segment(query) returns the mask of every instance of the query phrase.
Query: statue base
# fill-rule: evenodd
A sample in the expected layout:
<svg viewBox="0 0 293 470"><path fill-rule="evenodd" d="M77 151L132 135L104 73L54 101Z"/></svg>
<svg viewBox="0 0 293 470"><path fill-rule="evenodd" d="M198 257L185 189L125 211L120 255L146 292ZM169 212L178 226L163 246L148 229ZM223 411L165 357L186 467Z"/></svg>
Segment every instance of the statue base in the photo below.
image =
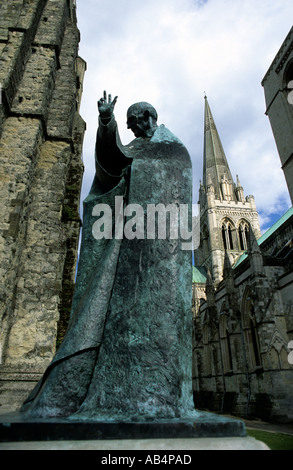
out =
<svg viewBox="0 0 293 470"><path fill-rule="evenodd" d="M113 440L117 441L122 440L169 439L216 438L246 437L245 424L239 420L220 416L206 412L197 412L195 419L180 419L143 422L125 421L118 422L104 421L97 421L90 419L74 420L70 418L29 419L19 413L0 416L0 442L43 441L68 441Z"/></svg>

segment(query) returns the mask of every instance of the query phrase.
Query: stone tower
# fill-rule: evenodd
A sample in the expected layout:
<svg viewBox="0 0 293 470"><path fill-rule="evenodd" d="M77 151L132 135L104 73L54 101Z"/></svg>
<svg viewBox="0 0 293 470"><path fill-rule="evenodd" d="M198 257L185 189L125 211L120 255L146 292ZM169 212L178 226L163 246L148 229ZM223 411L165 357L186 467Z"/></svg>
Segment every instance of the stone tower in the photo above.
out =
<svg viewBox="0 0 293 470"><path fill-rule="evenodd" d="M268 115L277 147L292 203L293 201L293 102L293 26L284 41L273 62L269 68L262 82L264 88L266 104L266 114Z"/></svg>
<svg viewBox="0 0 293 470"><path fill-rule="evenodd" d="M61 340L66 328L74 285L80 227L79 201L83 170L81 155L85 124L79 113L85 62L77 55L80 37L77 25L75 0L0 0L0 73L1 93L0 116L0 157L1 161L0 190L1 197L0 208L1 216L0 249L0 402L3 410L7 404L16 408L43 373L55 353L57 337Z"/></svg>
<svg viewBox="0 0 293 470"><path fill-rule="evenodd" d="M200 244L194 255L196 268L203 267L211 273L213 281L217 284L221 281L223 275L225 250L229 255L232 265L247 248L247 241L250 226L258 239L261 235L258 216L253 195L245 197L238 175L235 183L233 179L211 111L207 98L205 96L204 141L203 172L203 179L200 184L199 196L200 216Z"/></svg>
<svg viewBox="0 0 293 470"><path fill-rule="evenodd" d="M293 366L289 361L288 345L293 333L293 321L292 230L293 208L289 209L270 229L260 236L258 216L252 196L245 197L239 179L234 184L208 103L205 99L204 169L203 180L200 189L200 224L201 239L199 248L195 253L195 265L193 271L193 383L195 408L247 417L257 417L267 421L292 422L293 416L292 396Z"/></svg>

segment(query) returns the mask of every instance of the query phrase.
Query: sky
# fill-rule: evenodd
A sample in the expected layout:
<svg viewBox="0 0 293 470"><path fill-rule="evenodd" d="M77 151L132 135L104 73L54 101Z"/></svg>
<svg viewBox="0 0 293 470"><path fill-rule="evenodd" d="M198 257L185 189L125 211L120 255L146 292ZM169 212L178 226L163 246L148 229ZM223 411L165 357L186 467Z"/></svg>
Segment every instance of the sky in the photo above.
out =
<svg viewBox="0 0 293 470"><path fill-rule="evenodd" d="M191 157L193 168L193 203L198 203L198 189L203 170L204 100L206 93L234 180L237 173L246 195L254 195L262 233L284 214L291 204L279 157L266 111L264 92L261 82L292 25L293 13L293 0L77 0L77 17L81 38L79 54L87 64L80 112L87 125L83 148L84 174L81 200L87 196L94 176L94 151L98 117L97 102L103 95L104 90L118 98L115 108L115 116L123 145L129 143L134 137L126 125L126 113L129 106L137 101L147 101L155 107L159 115L158 124L165 124L185 145Z"/></svg>

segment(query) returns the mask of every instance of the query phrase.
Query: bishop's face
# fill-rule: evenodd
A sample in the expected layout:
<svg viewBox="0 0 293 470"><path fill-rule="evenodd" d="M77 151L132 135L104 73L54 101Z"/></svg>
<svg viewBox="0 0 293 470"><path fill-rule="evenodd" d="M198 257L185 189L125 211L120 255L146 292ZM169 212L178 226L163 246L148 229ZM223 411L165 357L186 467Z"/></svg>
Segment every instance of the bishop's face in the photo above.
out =
<svg viewBox="0 0 293 470"><path fill-rule="evenodd" d="M127 114L127 128L132 130L131 131L134 133L135 137L145 137L147 136L147 132L150 128L149 115L147 117L145 113L134 113L133 111L129 114Z"/></svg>

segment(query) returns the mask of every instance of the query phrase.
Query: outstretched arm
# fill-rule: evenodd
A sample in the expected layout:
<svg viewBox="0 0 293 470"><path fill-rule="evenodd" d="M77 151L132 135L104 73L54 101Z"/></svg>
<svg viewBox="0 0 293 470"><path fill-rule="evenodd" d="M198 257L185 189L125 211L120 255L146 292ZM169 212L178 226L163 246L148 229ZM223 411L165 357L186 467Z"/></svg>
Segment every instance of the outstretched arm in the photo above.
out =
<svg viewBox="0 0 293 470"><path fill-rule="evenodd" d="M124 149L120 139L114 115L114 108L117 101L117 95L112 102L111 94L107 95L105 90L103 97L98 101L99 119L99 125L97 133L96 146L96 174L92 190L94 190L98 180L105 188L111 189L109 188L116 186L120 180L124 168L128 166L131 162L125 155Z"/></svg>

